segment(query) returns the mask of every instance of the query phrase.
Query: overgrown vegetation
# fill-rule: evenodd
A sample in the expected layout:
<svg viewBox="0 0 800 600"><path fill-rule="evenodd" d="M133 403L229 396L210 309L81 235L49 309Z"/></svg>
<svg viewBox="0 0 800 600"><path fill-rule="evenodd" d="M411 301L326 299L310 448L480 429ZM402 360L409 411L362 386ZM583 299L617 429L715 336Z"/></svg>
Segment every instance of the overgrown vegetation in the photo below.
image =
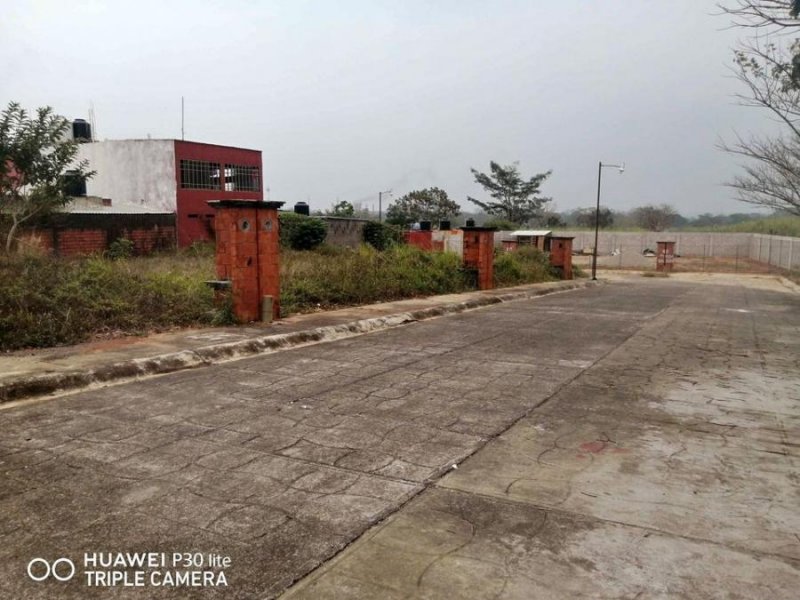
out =
<svg viewBox="0 0 800 600"><path fill-rule="evenodd" d="M458 292L468 288L459 257L455 254L425 252L417 248L403 245L394 245L383 253L365 245L357 250L329 247L322 252L307 253L285 252L282 257L282 281L281 302L284 314L343 305L352 305L394 300L409 297Z"/></svg>
<svg viewBox="0 0 800 600"><path fill-rule="evenodd" d="M495 285L499 287L505 287L524 284L525 283L546 281L557 279L550 265L548 256L535 247L527 247L523 246L513 252L501 252L496 255L494 263L494 273Z"/></svg>
<svg viewBox="0 0 800 600"><path fill-rule="evenodd" d="M7 350L28 347L44 347L82 342L94 335L140 334L180 326L211 324L215 318L212 293L204 283L213 269L213 260L182 254L177 260L175 255L114 261L99 257L71 260L56 259L47 257L9 257L0 261L0 279L4 282L0 292L0 349Z"/></svg>
<svg viewBox="0 0 800 600"><path fill-rule="evenodd" d="M182 251L154 256L111 259L99 256L78 259L14 256L0 259L0 277L4 283L0 290L0 349L5 351L28 347L44 347L78 343L92 338L142 334L176 327L221 325L231 321L230 306L215 306L213 292L204 282L214 278L214 256L210 244L199 244ZM310 251L284 250L282 256L282 313L288 314L413 297L468 291L474 284L456 254L425 251L395 243L383 252L365 244L357 250L326 246ZM552 279L546 257L534 249L523 249L519 252L498 255L495 269L497 285L506 286Z"/></svg>

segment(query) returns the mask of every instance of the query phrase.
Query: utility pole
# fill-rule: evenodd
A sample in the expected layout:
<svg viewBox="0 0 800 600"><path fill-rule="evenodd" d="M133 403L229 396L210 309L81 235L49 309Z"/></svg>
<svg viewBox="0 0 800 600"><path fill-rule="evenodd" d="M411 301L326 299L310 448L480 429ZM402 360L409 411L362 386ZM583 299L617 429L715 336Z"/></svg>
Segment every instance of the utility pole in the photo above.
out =
<svg viewBox="0 0 800 600"><path fill-rule="evenodd" d="M382 196L385 194L390 195L392 192L391 188L390 190L379 192L378 218L379 222L382 222Z"/></svg>
<svg viewBox="0 0 800 600"><path fill-rule="evenodd" d="M625 162L620 165L605 164L600 161L598 168L597 201L595 219L595 234L592 263L592 280L596 280L596 270L598 249L599 227L600 196L602 168L607 167L618 168L621 175L625 169Z"/></svg>

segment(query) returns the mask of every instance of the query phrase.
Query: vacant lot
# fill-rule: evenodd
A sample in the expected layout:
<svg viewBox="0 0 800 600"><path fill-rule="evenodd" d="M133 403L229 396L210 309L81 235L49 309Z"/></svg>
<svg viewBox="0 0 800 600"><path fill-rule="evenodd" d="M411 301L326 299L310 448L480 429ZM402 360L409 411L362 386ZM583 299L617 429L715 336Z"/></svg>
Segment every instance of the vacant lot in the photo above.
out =
<svg viewBox="0 0 800 600"><path fill-rule="evenodd" d="M72 260L35 257L23 257L0 260L0 350L52 346L82 342L92 337L112 337L141 334L178 327L228 324L232 318L225 305L215 306L213 293L204 281L215 278L213 248L197 248L175 253L147 257L112 260L98 256ZM423 252L417 248L399 245L380 253L366 245L357 250L328 247L306 252L286 250L282 252L281 304L283 315L414 297L474 290L474 278L462 269L460 259L456 254ZM496 260L496 283L499 287L553 280L545 255L534 251L527 251L500 256Z"/></svg>

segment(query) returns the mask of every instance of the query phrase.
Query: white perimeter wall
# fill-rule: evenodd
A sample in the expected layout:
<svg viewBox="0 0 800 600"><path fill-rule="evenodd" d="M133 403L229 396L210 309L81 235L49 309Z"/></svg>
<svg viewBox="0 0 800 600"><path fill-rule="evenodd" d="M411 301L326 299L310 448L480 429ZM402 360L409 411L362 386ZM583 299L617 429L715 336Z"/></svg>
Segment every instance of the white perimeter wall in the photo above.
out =
<svg viewBox="0 0 800 600"><path fill-rule="evenodd" d="M656 250L657 241L676 241L676 254L688 257L714 257L747 258L789 270L800 270L800 238L767 235L751 233L661 232L636 232L600 231L598 241L598 256L607 256L615 253L617 266L639 266L644 249ZM594 231L565 231L557 230L554 234L574 237L573 248L576 252L594 247ZM510 231L498 231L495 235L495 245L500 245L502 239L513 239Z"/></svg>
<svg viewBox="0 0 800 600"><path fill-rule="evenodd" d="M89 160L89 170L93 170L97 173L87 181L87 194L111 199L113 203L132 203L157 209L172 211L176 210L175 146L173 140L114 140L79 144L78 160Z"/></svg>

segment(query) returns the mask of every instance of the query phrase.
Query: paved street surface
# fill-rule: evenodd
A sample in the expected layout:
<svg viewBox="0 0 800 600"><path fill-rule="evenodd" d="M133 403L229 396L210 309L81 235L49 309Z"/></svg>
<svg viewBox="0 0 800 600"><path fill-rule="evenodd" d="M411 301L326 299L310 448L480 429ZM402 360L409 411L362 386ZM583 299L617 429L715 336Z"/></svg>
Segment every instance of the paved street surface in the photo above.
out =
<svg viewBox="0 0 800 600"><path fill-rule="evenodd" d="M497 306L383 332L0 410L0 598L272 598L284 592L291 599L498 598L798 598L800 576L800 295L770 280L708 284L637 278L598 287ZM196 552L230 557L225 587L86 587L84 552ZM68 582L29 580L25 566L34 557L73 559L78 574Z"/></svg>

